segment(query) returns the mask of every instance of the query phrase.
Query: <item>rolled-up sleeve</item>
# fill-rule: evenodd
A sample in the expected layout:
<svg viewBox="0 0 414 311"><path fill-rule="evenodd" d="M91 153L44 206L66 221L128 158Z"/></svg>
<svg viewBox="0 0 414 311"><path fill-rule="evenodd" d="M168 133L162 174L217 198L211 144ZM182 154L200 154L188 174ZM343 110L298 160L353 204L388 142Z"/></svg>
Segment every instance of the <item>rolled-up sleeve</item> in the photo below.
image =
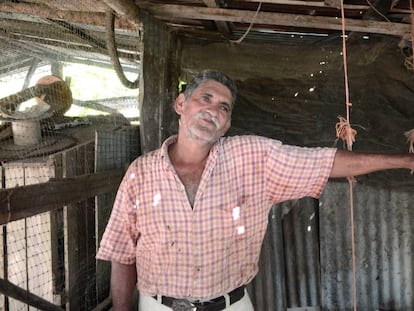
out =
<svg viewBox="0 0 414 311"><path fill-rule="evenodd" d="M136 262L136 246L139 235L138 229L136 225L136 210L137 206L136 197L137 177L134 171L134 166L131 165L124 177L119 187L109 221L102 238L98 252L96 256L97 259L115 261L124 264L131 264Z"/></svg>
<svg viewBox="0 0 414 311"><path fill-rule="evenodd" d="M318 198L321 194L328 180L332 167L336 151L334 148L310 148L285 145L279 142L274 142L270 148L268 155L266 166L266 178L267 192L274 204L283 201L291 199L297 199L308 196Z"/></svg>

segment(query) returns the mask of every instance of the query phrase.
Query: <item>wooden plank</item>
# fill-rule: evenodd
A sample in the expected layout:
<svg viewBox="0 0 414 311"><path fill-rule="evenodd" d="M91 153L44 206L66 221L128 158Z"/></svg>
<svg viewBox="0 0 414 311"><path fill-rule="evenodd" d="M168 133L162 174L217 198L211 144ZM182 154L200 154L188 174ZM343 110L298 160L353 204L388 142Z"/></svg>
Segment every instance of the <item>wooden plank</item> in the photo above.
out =
<svg viewBox="0 0 414 311"><path fill-rule="evenodd" d="M256 13L252 11L218 8L194 7L178 5L160 4L149 4L144 2L140 6L147 10L156 17L172 20L175 18L187 18L205 20L223 21L245 23L252 23L268 25L273 25L310 28L332 30L342 30L341 18L293 14L268 12L260 12ZM347 31L353 31L367 33L376 33L401 37L404 33L410 33L410 25L406 24L389 22L349 19L348 17L345 21Z"/></svg>
<svg viewBox="0 0 414 311"><path fill-rule="evenodd" d="M65 261L65 286L68 296L66 306L66 310L74 310L89 309L96 304L95 279L95 257L96 251L94 234L95 222L94 197L79 202L70 204L64 207ZM75 176L81 174L89 173L94 170L94 144L87 144L63 153L63 174L67 177Z"/></svg>
<svg viewBox="0 0 414 311"><path fill-rule="evenodd" d="M6 251L5 247L4 242L6 227L7 226L0 226L0 279L4 279L8 276L5 272L5 265ZM5 310L5 305L6 299L5 295L0 294L0 310ZM4 167L0 165L0 188L4 188L3 180L4 174Z"/></svg>
<svg viewBox="0 0 414 311"><path fill-rule="evenodd" d="M228 36L230 33L230 28L227 22L219 21L215 21L216 26L220 33L221 33L226 36ZM216 0L203 0L204 4L208 7L214 7L212 8L221 7L217 4Z"/></svg>
<svg viewBox="0 0 414 311"><path fill-rule="evenodd" d="M81 305L81 298L77 290L77 284L76 280L78 276L79 267L78 256L78 246L79 242L77 233L78 229L77 218L77 213L78 203L73 203L63 207L64 223L64 230L65 276L65 289L67 294L66 309L69 310L73 310ZM62 156L62 160L63 176L66 178L70 178L76 176L76 168L73 164L77 162L76 153L76 149L71 149L71 150L64 152Z"/></svg>
<svg viewBox="0 0 414 311"><path fill-rule="evenodd" d="M259 3L259 2L271 4L286 5L298 6L311 7L331 7L327 2L327 0L323 1L314 1L292 0L267 0L263 1L259 0L243 0L243 2L250 2ZM371 9L371 6L362 4L350 4L344 3L344 9L346 10L365 11ZM392 13L401 13L410 14L410 10L408 9L394 7L389 11Z"/></svg>
<svg viewBox="0 0 414 311"><path fill-rule="evenodd" d="M45 183L33 185L4 189L0 190L0 224L4 224L8 222L17 220L44 212L53 210L63 205L87 199L96 195L116 191L123 176L125 170L114 170L57 180L51 180ZM36 200L32 200L34 192L36 195Z"/></svg>
<svg viewBox="0 0 414 311"><path fill-rule="evenodd" d="M299 6L312 7L331 7L325 2L327 1L313 1L291 0L267 0L263 1L255 0L243 0L243 2L250 2L259 3L259 2L272 4L285 5ZM369 5L351 4L344 4L344 8L346 9L353 10L365 10L369 9Z"/></svg>
<svg viewBox="0 0 414 311"><path fill-rule="evenodd" d="M0 279L0 293L13 298L24 303L24 305L30 305L40 310L51 311L63 311L63 309L43 299L43 298L33 294L26 290L4 279ZM9 308L9 310L18 310L13 308ZM5 310L4 308L0 310ZM21 310L25 310L24 308Z"/></svg>
<svg viewBox="0 0 414 311"><path fill-rule="evenodd" d="M95 214L95 197L90 197L85 202L85 207L86 211L85 224L86 228L85 229L86 236L85 241L85 246L87 265L87 274L86 305L89 310L97 304L96 297L96 245L95 229L96 225ZM95 165L94 161L95 157L95 147L94 143L85 146L84 151L84 161L85 159L84 173L94 173Z"/></svg>
<svg viewBox="0 0 414 311"><path fill-rule="evenodd" d="M65 295L64 290L64 274L63 270L64 264L64 255L63 246L64 242L63 227L63 207L60 207L50 212L51 224L51 238L52 258L53 284L53 289L54 297L53 302L58 305L62 305L62 299ZM62 178L62 153L57 153L59 154L52 155L50 159L53 159L54 165L54 178Z"/></svg>
<svg viewBox="0 0 414 311"><path fill-rule="evenodd" d="M44 18L63 20L73 23L85 24L90 25L94 25L104 27L105 25L105 16L104 12L95 12L87 11L89 12L81 11L61 10L53 9L46 5L39 5L33 4L4 2L0 4L0 12L11 13L18 13ZM118 29L126 29L135 30L135 27L128 22L118 18L115 22L115 27Z"/></svg>

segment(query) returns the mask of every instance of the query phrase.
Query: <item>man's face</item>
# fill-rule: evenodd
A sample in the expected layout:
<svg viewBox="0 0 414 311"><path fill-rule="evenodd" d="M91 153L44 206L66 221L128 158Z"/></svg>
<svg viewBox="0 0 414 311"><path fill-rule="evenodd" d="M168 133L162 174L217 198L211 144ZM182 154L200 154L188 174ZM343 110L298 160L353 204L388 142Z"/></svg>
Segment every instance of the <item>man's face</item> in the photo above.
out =
<svg viewBox="0 0 414 311"><path fill-rule="evenodd" d="M183 93L178 96L175 103L175 110L180 116L180 129L187 137L203 141L207 143L215 143L219 138L225 134L230 127L231 122L232 100L232 96L230 90L222 84L213 80L208 80L201 84L186 101Z"/></svg>

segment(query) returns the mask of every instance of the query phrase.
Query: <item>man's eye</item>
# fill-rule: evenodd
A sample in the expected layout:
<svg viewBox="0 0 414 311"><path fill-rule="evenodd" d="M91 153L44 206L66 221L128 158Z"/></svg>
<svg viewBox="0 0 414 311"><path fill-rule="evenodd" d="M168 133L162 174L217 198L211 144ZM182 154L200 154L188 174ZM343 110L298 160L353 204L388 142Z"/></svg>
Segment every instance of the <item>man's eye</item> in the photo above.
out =
<svg viewBox="0 0 414 311"><path fill-rule="evenodd" d="M203 96L202 99L203 101L208 102L210 101L210 97L208 96Z"/></svg>
<svg viewBox="0 0 414 311"><path fill-rule="evenodd" d="M230 111L229 107L225 106L221 106L221 108L223 111L228 113Z"/></svg>

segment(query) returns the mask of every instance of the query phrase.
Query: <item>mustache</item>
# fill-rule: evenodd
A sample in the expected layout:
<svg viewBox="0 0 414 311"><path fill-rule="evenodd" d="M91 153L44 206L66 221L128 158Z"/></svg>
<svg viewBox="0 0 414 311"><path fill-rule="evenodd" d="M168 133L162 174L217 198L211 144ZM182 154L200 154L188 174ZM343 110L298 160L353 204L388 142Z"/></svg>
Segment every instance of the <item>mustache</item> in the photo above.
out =
<svg viewBox="0 0 414 311"><path fill-rule="evenodd" d="M209 112L198 112L195 117L198 119L206 119L212 122L213 122L217 129L221 126L220 125L218 119L210 114Z"/></svg>

